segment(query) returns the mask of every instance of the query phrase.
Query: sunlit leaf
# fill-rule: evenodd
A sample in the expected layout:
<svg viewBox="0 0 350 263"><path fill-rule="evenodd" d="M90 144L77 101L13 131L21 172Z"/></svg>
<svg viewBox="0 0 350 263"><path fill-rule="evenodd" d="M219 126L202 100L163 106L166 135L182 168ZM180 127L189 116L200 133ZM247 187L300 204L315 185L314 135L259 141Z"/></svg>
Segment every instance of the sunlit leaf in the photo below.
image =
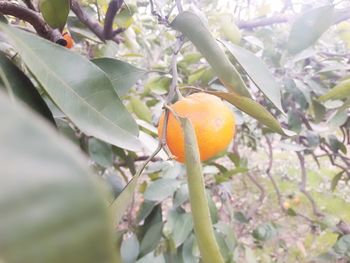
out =
<svg viewBox="0 0 350 263"><path fill-rule="evenodd" d="M0 52L0 77L10 95L13 99L22 101L38 113L49 121L55 124L55 121L50 110L41 96L28 77L16 66L8 59L4 53Z"/></svg>
<svg viewBox="0 0 350 263"><path fill-rule="evenodd" d="M1 120L0 133L0 236L1 258L4 262L21 262L36 263L41 262L60 263L65 262L69 263L84 262L88 263L103 262L113 262L115 258L113 243L113 226L107 209L105 196L100 184L88 168L88 163L79 150L68 141L57 135L56 130L20 105L14 105L0 92L0 116L7 116Z"/></svg>
<svg viewBox="0 0 350 263"><path fill-rule="evenodd" d="M83 132L120 147L131 150L135 150L139 149L139 142L136 136L138 135L138 128L135 122L125 108L115 92L110 81L104 73L96 66L85 58L61 46L55 44L25 31L13 28L4 24L0 24L0 29L4 31L21 56L26 65L57 105Z"/></svg>
<svg viewBox="0 0 350 263"><path fill-rule="evenodd" d="M264 94L275 106L278 109L283 113L284 113L281 103L281 94L280 85L276 82L275 78L270 71L266 64L259 58L255 55L249 51L245 49L231 43L225 41L221 41L225 46L237 60L249 76L256 85Z"/></svg>
<svg viewBox="0 0 350 263"><path fill-rule="evenodd" d="M333 5L329 5L313 9L306 12L296 19L293 25L289 36L288 43L288 49L290 53L295 54L310 46L316 42L321 36L333 23L333 17L334 9Z"/></svg>
<svg viewBox="0 0 350 263"><path fill-rule="evenodd" d="M196 14L186 11L181 13L172 21L171 26L182 33L195 45L198 50L206 59L213 69L215 73L223 83L229 90L237 93L243 96L250 97L250 94L245 84L237 70L234 67L226 55L201 19Z"/></svg>
<svg viewBox="0 0 350 263"><path fill-rule="evenodd" d="M130 88L147 72L134 66L126 62L119 60L111 58L104 57L102 58L98 58L90 60L105 72L110 79L112 83L115 90L120 97L125 96Z"/></svg>

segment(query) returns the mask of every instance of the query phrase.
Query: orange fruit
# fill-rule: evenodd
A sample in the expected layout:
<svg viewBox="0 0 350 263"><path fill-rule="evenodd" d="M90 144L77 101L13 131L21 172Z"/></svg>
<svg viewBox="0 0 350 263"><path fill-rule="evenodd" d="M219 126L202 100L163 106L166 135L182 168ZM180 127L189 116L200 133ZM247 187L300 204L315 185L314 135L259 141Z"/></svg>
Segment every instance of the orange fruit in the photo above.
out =
<svg viewBox="0 0 350 263"><path fill-rule="evenodd" d="M184 98L171 105L172 110L181 117L187 117L193 126L196 134L201 160L204 161L209 159L221 152L225 150L234 137L235 131L235 118L229 107L220 99L216 96L201 92L199 92ZM185 158L184 137L181 125L171 112L169 114L166 137L166 141L170 151L176 160L184 164ZM162 134L164 118L164 112L160 119L158 127L158 135L160 140Z"/></svg>
<svg viewBox="0 0 350 263"><path fill-rule="evenodd" d="M290 208L291 208L291 204L287 201L286 200L283 204L283 208L287 210Z"/></svg>
<svg viewBox="0 0 350 263"><path fill-rule="evenodd" d="M63 35L63 38L66 40L67 44L65 46L70 49L74 46L74 42L73 39L69 33L65 32Z"/></svg>

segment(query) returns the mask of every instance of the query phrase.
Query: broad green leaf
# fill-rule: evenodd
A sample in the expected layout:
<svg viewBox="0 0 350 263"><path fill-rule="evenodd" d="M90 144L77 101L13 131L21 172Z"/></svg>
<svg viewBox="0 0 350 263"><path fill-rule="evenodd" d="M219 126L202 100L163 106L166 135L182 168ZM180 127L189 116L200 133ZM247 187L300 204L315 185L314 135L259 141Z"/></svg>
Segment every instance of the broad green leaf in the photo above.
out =
<svg viewBox="0 0 350 263"><path fill-rule="evenodd" d="M141 147L137 138L138 130L136 123L126 109L113 89L111 82L103 72L96 66L85 58L67 49L25 31L13 28L4 24L0 24L0 29L5 32L10 41L15 47L26 65L60 109L72 120L77 127L87 134L117 146L131 150L137 150Z"/></svg>
<svg viewBox="0 0 350 263"><path fill-rule="evenodd" d="M179 180L166 178L161 178L151 183L144 194L144 198L147 200L152 201L156 201L160 202L162 201L173 194L180 185L181 183Z"/></svg>
<svg viewBox="0 0 350 263"><path fill-rule="evenodd" d="M260 122L272 130L283 135L288 135L281 127L278 121L274 118L272 114L268 112L265 108L258 103L253 100L249 98L237 95L233 93L220 92L212 91L207 92L214 95L215 95L227 101L235 106L240 110L246 113Z"/></svg>
<svg viewBox="0 0 350 263"><path fill-rule="evenodd" d="M130 98L130 103L133 111L138 118L147 122L150 123L152 122L152 113L149 108L145 105L143 101L141 101L138 97L134 97L134 96Z"/></svg>
<svg viewBox="0 0 350 263"><path fill-rule="evenodd" d="M140 248L140 245L138 240L135 234L131 234L133 235L128 236L128 238L123 240L121 246L120 251L123 263L135 263L138 256Z"/></svg>
<svg viewBox="0 0 350 263"><path fill-rule="evenodd" d="M225 41L221 41L224 45L231 53L246 72L251 79L256 85L264 94L275 106L278 110L284 113L281 103L281 93L279 84L276 82L275 78L270 71L266 64L259 58L255 55L249 51L245 49L231 43Z"/></svg>
<svg viewBox="0 0 350 263"><path fill-rule="evenodd" d="M320 101L335 100L345 99L349 97L350 97L350 79L348 79L341 82L334 87L329 91L323 95L319 97L319 99Z"/></svg>
<svg viewBox="0 0 350 263"><path fill-rule="evenodd" d="M68 0L39 0L40 11L46 22L47 22L50 27L60 29L64 27L67 21L68 16L70 8L70 1Z"/></svg>
<svg viewBox="0 0 350 263"><path fill-rule="evenodd" d="M23 263L21 262L34 263L42 262L59 263L65 262L70 263L83 262L87 263L104 262L114 262L115 258L113 243L113 226L107 209L104 191L96 177L88 169L88 162L81 154L80 150L72 145L69 141L58 135L54 129L40 118L19 104L11 104L7 97L0 93L0 113L2 117L0 129L0 236L1 258L4 262Z"/></svg>
<svg viewBox="0 0 350 263"><path fill-rule="evenodd" d="M172 209L168 214L168 220L164 227L165 230L162 232L168 231L171 233L173 241L174 241L176 247L179 247L188 237L192 231L193 229L193 223L191 214L177 211L176 209Z"/></svg>
<svg viewBox="0 0 350 263"><path fill-rule="evenodd" d="M331 5L313 9L306 12L301 15L294 23L291 30L288 41L288 51L293 54L295 54L310 46L314 44L329 27L333 24L334 20L334 7Z"/></svg>
<svg viewBox="0 0 350 263"><path fill-rule="evenodd" d="M122 97L126 95L128 91L139 79L145 75L145 71L134 66L126 62L119 60L111 58L104 57L102 58L98 58L90 60L95 64L101 69L105 72L110 79L117 94Z"/></svg>
<svg viewBox="0 0 350 263"><path fill-rule="evenodd" d="M22 101L25 103L35 111L52 123L55 124L54 119L50 110L41 96L28 77L16 66L8 59L4 53L0 52L0 78L6 87L9 94L13 99Z"/></svg>
<svg viewBox="0 0 350 263"><path fill-rule="evenodd" d="M95 138L90 138L88 144L88 148L91 159L103 167L107 168L113 165L113 157L112 146L106 143Z"/></svg>
<svg viewBox="0 0 350 263"><path fill-rule="evenodd" d="M189 197L188 188L186 184L182 184L179 189L175 192L173 201L173 205L174 207L178 207L180 206L187 201Z"/></svg>
<svg viewBox="0 0 350 263"><path fill-rule="evenodd" d="M194 45L198 50L206 59L213 69L215 73L226 87L231 91L246 97L250 97L250 94L245 84L240 75L228 58L208 29L202 21L196 14L186 11L181 13L172 21L171 26L185 35Z"/></svg>
<svg viewBox="0 0 350 263"><path fill-rule="evenodd" d="M206 194L204 181L196 136L191 122L186 118L179 117L185 138L185 147L186 167L189 191L190 201L195 234L203 263L223 263L224 261L215 237Z"/></svg>

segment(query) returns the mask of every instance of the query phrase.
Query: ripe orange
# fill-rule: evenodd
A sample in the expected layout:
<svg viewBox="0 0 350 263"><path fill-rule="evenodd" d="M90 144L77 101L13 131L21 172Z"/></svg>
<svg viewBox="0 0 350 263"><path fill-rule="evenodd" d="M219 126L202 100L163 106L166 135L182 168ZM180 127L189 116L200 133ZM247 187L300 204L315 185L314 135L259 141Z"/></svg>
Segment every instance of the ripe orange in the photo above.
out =
<svg viewBox="0 0 350 263"><path fill-rule="evenodd" d="M69 33L65 32L64 34L63 32L63 38L66 40L67 44L65 46L70 49L74 46L74 42L73 39Z"/></svg>
<svg viewBox="0 0 350 263"><path fill-rule="evenodd" d="M201 160L204 161L209 159L226 149L233 138L235 133L235 119L233 114L229 107L223 103L223 101L216 96L201 92L190 95L174 103L171 107L179 116L189 118L194 128L196 134ZM176 119L170 111L168 121L166 139L170 151L174 156L177 161L184 163L185 159L184 137L181 125ZM161 140L164 118L164 112L160 119L158 127L158 135Z"/></svg>

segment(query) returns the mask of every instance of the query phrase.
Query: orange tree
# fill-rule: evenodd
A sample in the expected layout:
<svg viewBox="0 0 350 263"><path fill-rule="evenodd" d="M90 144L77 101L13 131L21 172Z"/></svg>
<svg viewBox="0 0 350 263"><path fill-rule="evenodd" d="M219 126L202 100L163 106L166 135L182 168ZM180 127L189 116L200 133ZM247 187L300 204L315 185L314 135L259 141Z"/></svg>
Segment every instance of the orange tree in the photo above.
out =
<svg viewBox="0 0 350 263"><path fill-rule="evenodd" d="M0 262L141 262L347 262L350 257L350 213L348 180L350 176L350 120L349 115L350 7L347 1L271 1L182 1L62 0L16 1L0 0L0 115Z"/></svg>

